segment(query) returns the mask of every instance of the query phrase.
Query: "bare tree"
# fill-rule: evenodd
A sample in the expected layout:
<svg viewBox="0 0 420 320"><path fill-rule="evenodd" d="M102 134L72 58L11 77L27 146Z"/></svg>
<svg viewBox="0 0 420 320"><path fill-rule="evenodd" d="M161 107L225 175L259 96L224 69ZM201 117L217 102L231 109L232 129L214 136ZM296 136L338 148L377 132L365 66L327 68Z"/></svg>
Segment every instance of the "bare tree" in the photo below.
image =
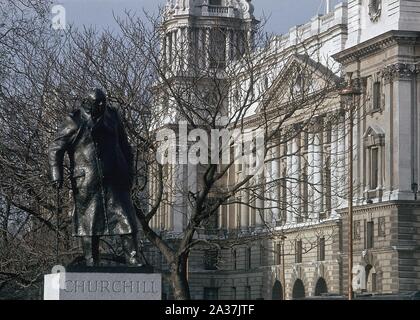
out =
<svg viewBox="0 0 420 320"><path fill-rule="evenodd" d="M69 26L68 30L56 31L51 29L49 1L35 1L16 0L1 4L0 14L5 18L0 31L0 72L2 76L0 82L0 169L2 177L0 184L0 216L1 228L0 265L0 287L15 284L22 288L38 285L44 275L56 262L55 244L57 200L49 179L47 155L47 148L55 133L57 125L65 114L77 107L85 93L91 86L99 86L107 90L112 104L119 108L128 125L133 145L140 146L144 143L141 132L145 132L145 107L151 98L148 84L153 80L147 60L137 52L130 40L106 31L102 32L89 28L78 30ZM80 246L70 236L71 216L67 213L71 207L70 185L66 184L61 194L59 234L59 263L68 264L80 254ZM138 167L139 172L144 168Z"/></svg>
<svg viewBox="0 0 420 320"><path fill-rule="evenodd" d="M332 160L317 135L323 135L329 125L344 125L337 91L342 79L330 70L330 66L317 55L317 48L307 49L304 45L287 55L276 55L270 47L270 39L255 25L244 31L238 42L230 47L233 52L226 52L226 42L229 36L223 26L213 25L208 46L196 46L190 42L197 36L193 31L175 42L169 50L165 44L164 15L150 19L151 31L147 24L131 16L119 23L124 36L131 39L143 39L138 49L148 57L157 74L154 90L155 100L153 116L159 116L153 122L157 137L151 136L147 169L148 177L146 183L150 197L148 208L136 206L146 239L160 250L169 268L171 286L176 299L189 299L188 272L188 258L191 251L201 245L212 247L221 245L198 236L213 220L213 228L218 229L214 221L226 219L229 209L239 205L245 214L241 217L235 217L235 224L226 228L238 230L250 228L249 210L262 228L271 231L275 223L283 224L287 221L320 220L308 215L308 206L318 204L317 212L327 215L333 209L332 198L336 202L344 197L343 193L331 188L331 175L323 169L332 167L332 161L343 162L344 150ZM263 132L264 144L256 145L255 136L245 150L235 138L215 146L209 139L213 130L246 133ZM251 162L240 162L245 158L256 159L258 152L263 156L263 171L254 172L249 169ZM175 163L155 161L156 151L166 144L164 155L167 161L175 149ZM179 124L184 125L191 140L180 141L180 134L170 132L179 130ZM186 154L204 160L197 163L179 163ZM308 159L309 147L319 148L318 159ZM224 154L230 155L228 163L218 162ZM325 146L331 144L334 138L342 141L342 137L328 137ZM338 99L338 103L332 109L331 102ZM287 160L293 162L293 166L286 167ZM182 228L175 227L182 220ZM342 174L334 179L345 179Z"/></svg>

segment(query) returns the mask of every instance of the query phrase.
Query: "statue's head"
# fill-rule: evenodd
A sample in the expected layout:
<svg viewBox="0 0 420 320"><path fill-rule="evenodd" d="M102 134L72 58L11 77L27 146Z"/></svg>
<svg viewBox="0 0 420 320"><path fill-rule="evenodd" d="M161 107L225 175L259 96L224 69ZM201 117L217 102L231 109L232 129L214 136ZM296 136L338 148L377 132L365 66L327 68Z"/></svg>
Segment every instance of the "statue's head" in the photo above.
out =
<svg viewBox="0 0 420 320"><path fill-rule="evenodd" d="M86 112L92 116L93 118L97 118L99 117L104 113L106 105L106 95L102 90L98 88L94 88L88 92L83 102L83 106Z"/></svg>

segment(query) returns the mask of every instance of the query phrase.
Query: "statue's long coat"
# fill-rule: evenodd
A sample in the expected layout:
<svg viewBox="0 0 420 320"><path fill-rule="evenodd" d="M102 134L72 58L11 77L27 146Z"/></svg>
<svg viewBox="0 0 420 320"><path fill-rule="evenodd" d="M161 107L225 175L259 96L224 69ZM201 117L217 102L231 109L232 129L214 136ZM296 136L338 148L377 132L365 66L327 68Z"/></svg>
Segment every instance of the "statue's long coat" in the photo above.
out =
<svg viewBox="0 0 420 320"><path fill-rule="evenodd" d="M122 122L117 111L108 105L102 117L95 121L81 108L71 113L60 126L57 136L51 144L49 150L49 157L52 179L56 181L63 178L63 162L66 151L70 160L70 177L74 200L73 214L74 222L74 236L112 235L129 234L137 231L137 226L134 208L130 197L133 157Z"/></svg>

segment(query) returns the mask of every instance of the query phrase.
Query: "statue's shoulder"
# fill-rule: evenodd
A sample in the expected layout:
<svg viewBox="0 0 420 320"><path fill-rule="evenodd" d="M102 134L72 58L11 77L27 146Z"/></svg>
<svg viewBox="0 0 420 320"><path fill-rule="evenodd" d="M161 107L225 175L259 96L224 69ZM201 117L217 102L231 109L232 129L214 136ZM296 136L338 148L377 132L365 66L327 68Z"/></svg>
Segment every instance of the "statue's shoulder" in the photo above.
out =
<svg viewBox="0 0 420 320"><path fill-rule="evenodd" d="M71 119L75 120L79 120L81 117L81 112L80 108L78 108L74 110L69 113L68 115Z"/></svg>
<svg viewBox="0 0 420 320"><path fill-rule="evenodd" d="M81 114L81 110L79 109L75 109L66 115L64 122L64 126L68 127L72 127L76 128L80 125L82 117Z"/></svg>

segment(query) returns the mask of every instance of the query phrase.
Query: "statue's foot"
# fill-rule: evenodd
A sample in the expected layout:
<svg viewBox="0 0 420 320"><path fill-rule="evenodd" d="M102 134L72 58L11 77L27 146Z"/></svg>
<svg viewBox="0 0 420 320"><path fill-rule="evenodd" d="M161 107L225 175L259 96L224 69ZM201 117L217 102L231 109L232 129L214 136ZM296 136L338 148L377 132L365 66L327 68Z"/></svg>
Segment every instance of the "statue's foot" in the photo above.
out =
<svg viewBox="0 0 420 320"><path fill-rule="evenodd" d="M94 267L99 266L99 262L92 258L86 258L85 261L86 266L89 267Z"/></svg>
<svg viewBox="0 0 420 320"><path fill-rule="evenodd" d="M139 258L137 257L130 257L127 262L128 265L130 266L134 266L139 267L143 266L143 264Z"/></svg>

